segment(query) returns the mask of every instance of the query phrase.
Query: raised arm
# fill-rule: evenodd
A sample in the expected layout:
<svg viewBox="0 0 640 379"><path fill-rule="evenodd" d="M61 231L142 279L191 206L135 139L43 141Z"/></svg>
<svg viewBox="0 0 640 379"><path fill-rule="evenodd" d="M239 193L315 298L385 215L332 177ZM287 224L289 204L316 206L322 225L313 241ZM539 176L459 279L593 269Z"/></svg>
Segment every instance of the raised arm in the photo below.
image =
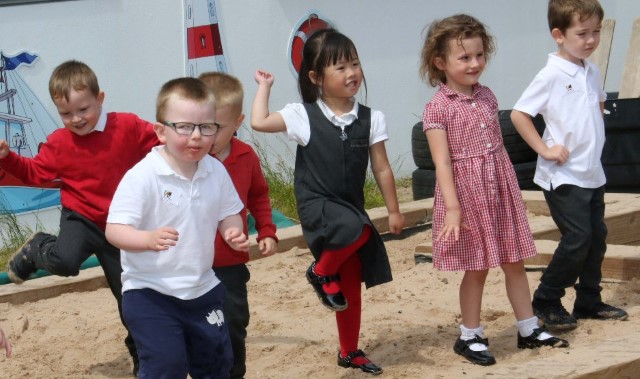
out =
<svg viewBox="0 0 640 379"><path fill-rule="evenodd" d="M282 116L278 113L269 113L268 105L269 101L270 91L274 81L274 77L271 73L261 70L257 70L254 77L258 85L258 87L252 107L251 116L251 126L256 131L272 133L286 131L286 125Z"/></svg>
<svg viewBox="0 0 640 379"><path fill-rule="evenodd" d="M558 144L548 147L544 142L538 133L532 121L531 116L523 112L514 109L511 113L511 119L518 132L527 144L538 154L544 159L556 161L558 164L562 164L566 162L569 156L569 151L564 145Z"/></svg>
<svg viewBox="0 0 640 379"><path fill-rule="evenodd" d="M393 171L389 164L384 141L380 141L370 147L370 155L372 170L374 177L383 197L389 216L389 229L392 234L400 234L404 226L404 216L400 213Z"/></svg>

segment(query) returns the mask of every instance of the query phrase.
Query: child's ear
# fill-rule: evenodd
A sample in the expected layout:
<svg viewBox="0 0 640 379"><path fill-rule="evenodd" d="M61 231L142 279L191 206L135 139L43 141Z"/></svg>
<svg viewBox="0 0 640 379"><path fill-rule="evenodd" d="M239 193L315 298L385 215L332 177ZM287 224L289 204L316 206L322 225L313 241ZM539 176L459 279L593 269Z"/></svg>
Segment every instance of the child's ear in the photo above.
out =
<svg viewBox="0 0 640 379"><path fill-rule="evenodd" d="M160 122L156 122L153 127L159 141L163 144L166 142L165 130L166 130L165 126L161 123Z"/></svg>
<svg viewBox="0 0 640 379"><path fill-rule="evenodd" d="M318 80L318 76L316 72L314 71L309 71L308 75L311 82L315 85L319 85Z"/></svg>
<svg viewBox="0 0 640 379"><path fill-rule="evenodd" d="M234 127L234 131L237 131L239 129L243 122L245 118L245 116L244 114L240 114L240 115L237 119Z"/></svg>
<svg viewBox="0 0 640 379"><path fill-rule="evenodd" d="M446 62L441 57L438 57L434 58L434 63L436 67L437 68L442 71L444 71L446 68Z"/></svg>
<svg viewBox="0 0 640 379"><path fill-rule="evenodd" d="M557 42L555 43L560 44L563 42L564 38L564 36L561 30L557 28L554 28L551 32L551 33L552 38Z"/></svg>

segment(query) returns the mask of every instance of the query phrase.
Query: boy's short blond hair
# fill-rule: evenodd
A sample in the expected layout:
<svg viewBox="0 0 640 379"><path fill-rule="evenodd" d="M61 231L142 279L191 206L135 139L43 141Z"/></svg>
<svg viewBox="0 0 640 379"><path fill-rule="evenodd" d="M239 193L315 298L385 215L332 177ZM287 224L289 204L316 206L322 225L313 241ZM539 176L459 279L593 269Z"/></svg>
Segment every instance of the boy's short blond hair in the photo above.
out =
<svg viewBox="0 0 640 379"><path fill-rule="evenodd" d="M203 103L210 102L212 106L215 106L215 97L212 91L199 79L188 77L183 77L170 80L162 86L157 97L156 108L156 118L158 122L168 121L164 117L169 101L173 97L179 97L183 99L190 100L199 103Z"/></svg>
<svg viewBox="0 0 640 379"><path fill-rule="evenodd" d="M232 106L238 113L242 113L244 92L242 84L239 79L234 76L225 73L217 72L207 72L200 75L199 79L205 83L213 92L215 96L217 107Z"/></svg>
<svg viewBox="0 0 640 379"><path fill-rule="evenodd" d="M558 29L564 34L571 25L575 14L578 16L580 21L584 21L595 15L602 21L604 17L604 11L600 4L597 0L550 0L548 6L548 18L549 30Z"/></svg>
<svg viewBox="0 0 640 379"><path fill-rule="evenodd" d="M68 102L71 89L78 91L88 89L92 95L96 97L99 95L100 89L96 75L90 67L84 63L76 60L69 60L57 66L52 73L49 82L49 92L52 100L64 98Z"/></svg>

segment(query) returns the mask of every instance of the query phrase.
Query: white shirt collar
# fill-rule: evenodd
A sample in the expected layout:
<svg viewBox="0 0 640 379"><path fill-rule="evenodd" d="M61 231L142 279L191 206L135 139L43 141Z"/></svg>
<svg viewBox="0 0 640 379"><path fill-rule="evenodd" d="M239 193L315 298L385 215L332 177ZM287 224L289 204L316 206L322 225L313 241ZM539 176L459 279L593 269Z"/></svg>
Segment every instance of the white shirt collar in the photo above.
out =
<svg viewBox="0 0 640 379"><path fill-rule="evenodd" d="M97 131L102 132L104 131L106 127L107 117L107 112L102 108L100 116L96 125L92 131Z"/></svg>
<svg viewBox="0 0 640 379"><path fill-rule="evenodd" d="M358 118L358 114L359 106L358 102L354 99L354 105L351 111L340 116L337 116L319 97L316 101L320 109L327 119L328 119L336 126L343 128L348 125L352 123Z"/></svg>

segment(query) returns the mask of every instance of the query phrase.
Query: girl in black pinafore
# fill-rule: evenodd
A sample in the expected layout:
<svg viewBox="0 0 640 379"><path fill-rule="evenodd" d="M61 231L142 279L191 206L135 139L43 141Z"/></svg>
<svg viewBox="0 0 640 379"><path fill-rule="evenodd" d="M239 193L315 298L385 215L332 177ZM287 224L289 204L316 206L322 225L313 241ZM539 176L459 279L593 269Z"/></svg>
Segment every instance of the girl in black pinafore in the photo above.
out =
<svg viewBox="0 0 640 379"><path fill-rule="evenodd" d="M306 276L324 306L335 311L340 343L338 366L357 368L374 375L382 373L382 369L368 359L358 347L361 315L361 281L368 287L392 281L392 277L385 246L364 209L364 184L369 160L371 159L372 171L383 196L389 215L389 230L399 235L405 220L399 211L394 178L386 153L384 142L388 138L385 119L382 113L357 103L355 97L364 78L355 46L350 39L333 29L324 29L314 33L305 43L299 77L299 89L304 103L289 104L279 112L269 113L268 102L274 76L264 71L257 71L255 77L258 87L251 114L251 125L256 131L271 132L287 132L289 138L298 144L296 156L294 189L304 237L316 261L307 269Z"/></svg>

